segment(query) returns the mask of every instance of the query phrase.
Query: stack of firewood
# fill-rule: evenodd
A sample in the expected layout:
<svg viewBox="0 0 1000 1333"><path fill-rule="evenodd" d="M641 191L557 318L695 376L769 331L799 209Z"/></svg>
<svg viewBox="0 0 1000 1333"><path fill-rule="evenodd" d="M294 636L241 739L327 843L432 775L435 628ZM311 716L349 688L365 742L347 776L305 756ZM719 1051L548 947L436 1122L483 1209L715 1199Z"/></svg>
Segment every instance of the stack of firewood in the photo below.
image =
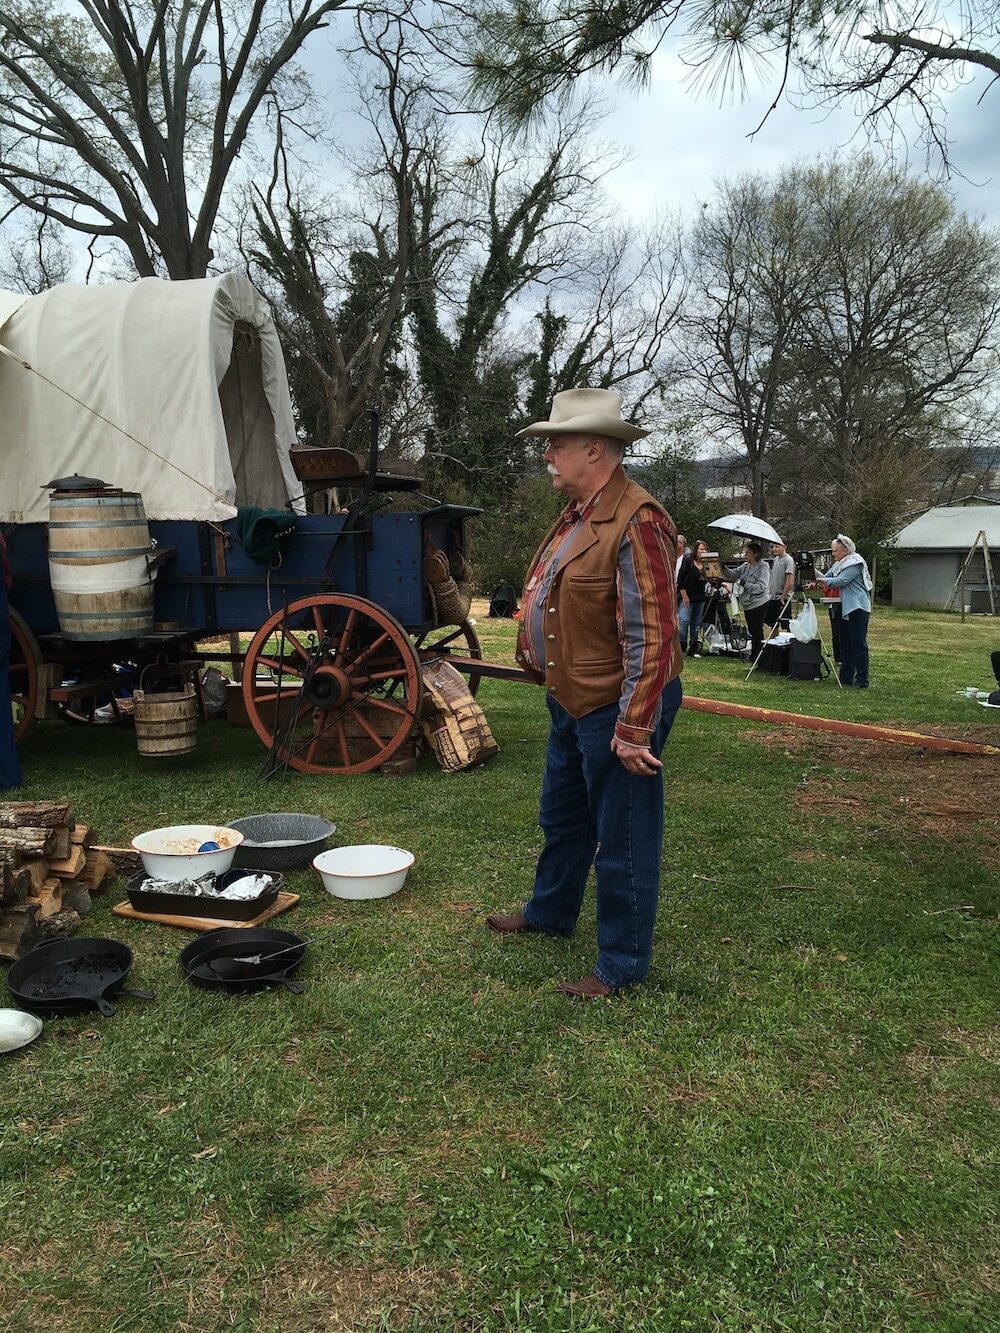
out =
<svg viewBox="0 0 1000 1333"><path fill-rule="evenodd" d="M74 821L72 805L64 801L0 802L0 958L13 959L44 939L71 934L79 927L81 916L91 908L91 897L119 872L107 849L96 846L92 828Z"/></svg>

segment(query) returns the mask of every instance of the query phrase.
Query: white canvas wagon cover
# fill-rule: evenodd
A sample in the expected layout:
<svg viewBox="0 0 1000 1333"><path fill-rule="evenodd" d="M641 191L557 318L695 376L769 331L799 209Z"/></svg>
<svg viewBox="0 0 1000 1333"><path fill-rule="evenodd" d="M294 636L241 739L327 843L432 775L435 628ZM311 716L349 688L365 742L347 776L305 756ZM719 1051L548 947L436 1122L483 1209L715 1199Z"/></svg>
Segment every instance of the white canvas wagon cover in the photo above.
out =
<svg viewBox="0 0 1000 1333"><path fill-rule="evenodd" d="M246 277L230 273L220 277L174 282L150 278L135 282L88 286L64 284L32 297L0 291L0 344L33 368L0 354L0 521L44 522L48 515L47 481L76 473L101 479L113 486L141 493L148 518L219 520L234 517L236 505L282 506L301 492L287 453L296 436L283 357L269 306Z"/></svg>

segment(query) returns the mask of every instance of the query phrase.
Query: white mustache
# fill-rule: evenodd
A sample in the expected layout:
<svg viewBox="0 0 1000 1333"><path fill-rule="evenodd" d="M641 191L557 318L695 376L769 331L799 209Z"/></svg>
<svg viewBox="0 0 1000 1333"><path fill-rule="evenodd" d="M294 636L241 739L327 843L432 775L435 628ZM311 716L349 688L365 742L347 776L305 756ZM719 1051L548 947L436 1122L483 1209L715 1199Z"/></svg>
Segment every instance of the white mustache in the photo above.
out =
<svg viewBox="0 0 1000 1333"><path fill-rule="evenodd" d="M547 471L550 476L560 476L561 474L555 466L551 464L546 464Z"/></svg>

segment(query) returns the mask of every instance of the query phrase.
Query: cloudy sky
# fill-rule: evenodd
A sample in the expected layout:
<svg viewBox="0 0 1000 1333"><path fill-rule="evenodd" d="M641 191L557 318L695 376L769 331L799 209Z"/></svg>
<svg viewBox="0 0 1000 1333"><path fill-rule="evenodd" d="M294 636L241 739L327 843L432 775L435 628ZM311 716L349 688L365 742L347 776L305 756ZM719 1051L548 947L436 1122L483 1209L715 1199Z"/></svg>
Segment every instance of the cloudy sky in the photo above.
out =
<svg viewBox="0 0 1000 1333"><path fill-rule="evenodd" d="M713 96L691 90L682 61L668 49L654 57L649 87L641 90L623 89L614 78L593 79L586 87L587 93L598 93L610 108L599 133L631 158L607 182L622 209L638 219L659 209L693 211L711 194L715 180L744 171L775 172L801 158L813 158L835 151L862 152L870 143L864 128L849 106L830 112L803 110L782 102L752 139L747 137L763 117L773 97L773 88L762 86L746 100L722 106ZM957 203L966 213L1000 226L1000 136L997 132L1000 88L976 105L987 81L985 77L951 93L947 99L947 126L952 146L953 174L947 184ZM357 95L345 88L343 60L336 48L347 40L345 28L334 24L307 50L303 61L319 94L334 111L337 137L360 138L364 129L352 114ZM927 157L914 131L906 164L916 174L928 173Z"/></svg>
<svg viewBox="0 0 1000 1333"><path fill-rule="evenodd" d="M649 89L639 92L614 90L614 111L601 130L632 151L632 160L613 177L623 205L639 215L661 206L691 210L711 195L714 180L741 172L774 172L800 158L811 158L834 151L862 152L870 142L856 115L847 106L833 113L803 110L781 103L754 138L748 138L767 110L772 97L763 90L745 102L721 106L709 96L691 91L684 81L685 69L677 58L666 54L655 61ZM1000 226L1000 136L997 132L1000 90L976 106L982 84L963 87L949 96L947 122L953 150L953 164L963 175L953 174L949 187L961 209ZM914 133L908 161L911 171L921 174L928 170L925 154Z"/></svg>

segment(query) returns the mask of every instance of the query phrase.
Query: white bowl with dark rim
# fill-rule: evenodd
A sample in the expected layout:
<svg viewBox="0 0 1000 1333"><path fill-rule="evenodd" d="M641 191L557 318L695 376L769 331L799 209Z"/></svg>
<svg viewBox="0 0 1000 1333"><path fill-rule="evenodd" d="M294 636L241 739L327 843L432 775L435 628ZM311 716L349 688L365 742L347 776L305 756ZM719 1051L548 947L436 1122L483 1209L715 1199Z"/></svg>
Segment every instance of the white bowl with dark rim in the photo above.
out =
<svg viewBox="0 0 1000 1333"><path fill-rule="evenodd" d="M335 847L322 853L313 860L312 865L320 876L328 893L339 898L352 900L375 899L391 896L402 888L409 870L416 860L410 851L392 846L375 844Z"/></svg>
<svg viewBox="0 0 1000 1333"><path fill-rule="evenodd" d="M43 1021L35 1015L19 1010L8 1008L0 1008L0 1055L12 1053L25 1047L39 1036L43 1028Z"/></svg>

